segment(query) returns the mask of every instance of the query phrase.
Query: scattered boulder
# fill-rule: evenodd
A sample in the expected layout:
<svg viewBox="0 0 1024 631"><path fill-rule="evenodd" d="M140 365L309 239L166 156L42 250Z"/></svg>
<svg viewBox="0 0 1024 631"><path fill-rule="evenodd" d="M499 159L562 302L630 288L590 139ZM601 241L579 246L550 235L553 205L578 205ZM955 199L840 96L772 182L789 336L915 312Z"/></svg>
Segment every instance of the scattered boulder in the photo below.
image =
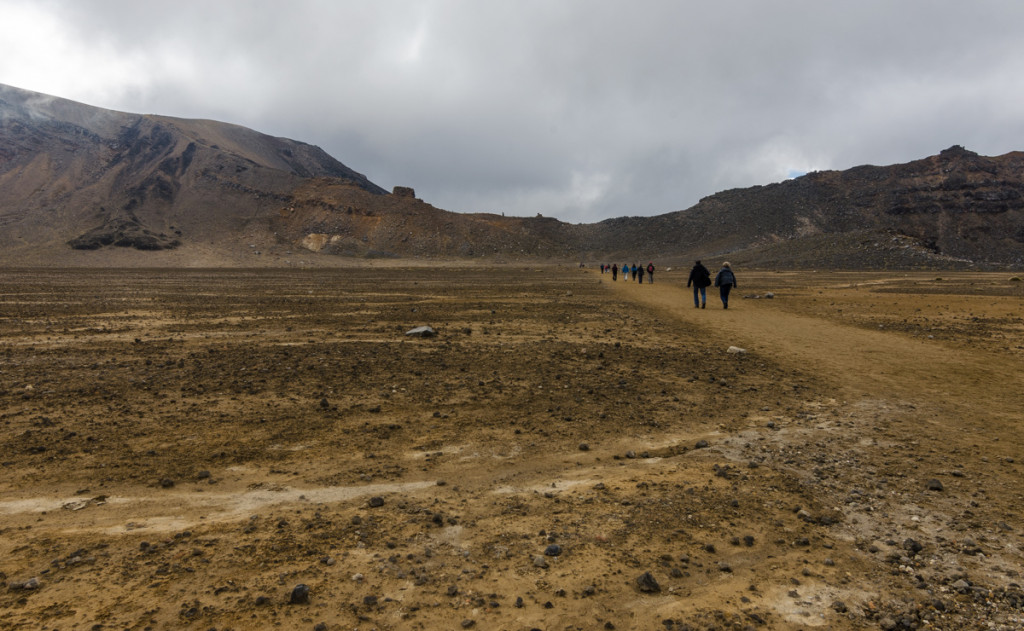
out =
<svg viewBox="0 0 1024 631"><path fill-rule="evenodd" d="M940 492L944 490L943 484L937 479L929 479L926 484L926 489L932 491L938 491Z"/></svg>
<svg viewBox="0 0 1024 631"><path fill-rule="evenodd" d="M747 350L746 349L734 346L729 346L726 353L733 354L746 354Z"/></svg>
<svg viewBox="0 0 1024 631"><path fill-rule="evenodd" d="M429 338L437 335L436 331L431 326L420 326L405 332L405 335L411 337Z"/></svg>
<svg viewBox="0 0 1024 631"><path fill-rule="evenodd" d="M309 604L309 598L310 588L305 584L298 584L293 589L290 595L289 602L291 604Z"/></svg>
<svg viewBox="0 0 1024 631"><path fill-rule="evenodd" d="M30 591L38 589L41 586L38 577L34 577L22 582L13 582L9 585L10 589L15 590L20 589Z"/></svg>
<svg viewBox="0 0 1024 631"><path fill-rule="evenodd" d="M648 571L640 575L636 580L636 584L639 591L646 593L657 593L661 591L661 588L659 584L652 574Z"/></svg>

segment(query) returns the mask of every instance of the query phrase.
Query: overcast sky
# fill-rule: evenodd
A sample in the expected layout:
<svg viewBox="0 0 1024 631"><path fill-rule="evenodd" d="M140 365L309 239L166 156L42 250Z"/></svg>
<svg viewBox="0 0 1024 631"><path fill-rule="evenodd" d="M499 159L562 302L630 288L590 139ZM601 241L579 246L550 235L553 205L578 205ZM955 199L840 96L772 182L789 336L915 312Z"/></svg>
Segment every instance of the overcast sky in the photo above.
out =
<svg viewBox="0 0 1024 631"><path fill-rule="evenodd" d="M291 0L174 0L0 0L0 82L116 110L226 121L317 145L386 189L405 184L438 208L552 216L575 223L620 216L661 214L690 207L702 197L725 189L777 182L806 171L911 161L957 144L987 156L1024 149L1024 4L1019 0Z"/></svg>

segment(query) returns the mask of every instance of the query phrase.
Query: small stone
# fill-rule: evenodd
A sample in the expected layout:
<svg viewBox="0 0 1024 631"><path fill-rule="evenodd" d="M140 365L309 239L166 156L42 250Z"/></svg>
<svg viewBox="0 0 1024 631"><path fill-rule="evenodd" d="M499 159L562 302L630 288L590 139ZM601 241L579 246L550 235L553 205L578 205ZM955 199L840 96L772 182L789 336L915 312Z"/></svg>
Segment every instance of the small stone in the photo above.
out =
<svg viewBox="0 0 1024 631"><path fill-rule="evenodd" d="M733 346L729 346L726 353L733 354L746 354L747 350L739 347Z"/></svg>
<svg viewBox="0 0 1024 631"><path fill-rule="evenodd" d="M915 555L923 549L923 545L911 538L906 538L903 543L903 548L913 555Z"/></svg>
<svg viewBox="0 0 1024 631"><path fill-rule="evenodd" d="M545 557L540 555L536 555L533 560L534 566L544 569L548 568L549 564Z"/></svg>
<svg viewBox="0 0 1024 631"><path fill-rule="evenodd" d="M561 555L563 550L561 546L557 544L551 544L545 549L544 554L546 556L556 557Z"/></svg>
<svg viewBox="0 0 1024 631"><path fill-rule="evenodd" d="M879 621L879 627L885 631L892 631L897 628L897 623L892 617L886 616Z"/></svg>
<svg viewBox="0 0 1024 631"><path fill-rule="evenodd" d="M702 449L707 448L711 445L710 444L707 440L703 439L700 439L695 445L695 449Z"/></svg>
<svg viewBox="0 0 1024 631"><path fill-rule="evenodd" d="M579 451L589 451L590 448L588 443L580 443L578 446Z"/></svg>
<svg viewBox="0 0 1024 631"><path fill-rule="evenodd" d="M309 604L309 598L310 588L304 584L298 584L293 589L290 595L289 604Z"/></svg>
<svg viewBox="0 0 1024 631"><path fill-rule="evenodd" d="M370 498L368 503L370 507L380 507L384 505L384 499L379 496L375 496Z"/></svg>
<svg viewBox="0 0 1024 631"><path fill-rule="evenodd" d="M202 470L197 473L197 479L201 480L208 479L212 476L211 475L210 471L206 470Z"/></svg>
<svg viewBox="0 0 1024 631"><path fill-rule="evenodd" d="M159 485L163 488L169 488L174 487L175 483L172 479L168 478L164 478L160 480Z"/></svg>
<svg viewBox="0 0 1024 631"><path fill-rule="evenodd" d="M661 591L661 588L654 576L649 572L645 572L636 579L637 588L642 592L649 593L657 593Z"/></svg>
<svg viewBox="0 0 1024 631"><path fill-rule="evenodd" d="M314 626L314 631L328 631L328 626L325 622L321 622Z"/></svg>
<svg viewBox="0 0 1024 631"><path fill-rule="evenodd" d="M476 625L476 621L471 619L464 619L461 623L461 627L465 629L471 628Z"/></svg>
<svg viewBox="0 0 1024 631"><path fill-rule="evenodd" d="M929 479L926 484L926 489L932 491L943 491L944 487L942 483L937 479Z"/></svg>

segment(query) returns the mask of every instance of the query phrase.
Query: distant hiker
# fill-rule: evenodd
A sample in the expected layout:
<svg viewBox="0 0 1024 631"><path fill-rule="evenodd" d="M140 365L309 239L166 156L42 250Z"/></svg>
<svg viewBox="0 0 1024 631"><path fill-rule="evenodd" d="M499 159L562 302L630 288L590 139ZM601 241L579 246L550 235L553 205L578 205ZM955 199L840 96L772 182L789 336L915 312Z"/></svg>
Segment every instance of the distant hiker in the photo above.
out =
<svg viewBox="0 0 1024 631"><path fill-rule="evenodd" d="M634 279L637 278L638 268L636 264L634 263L631 267L631 272Z"/></svg>
<svg viewBox="0 0 1024 631"><path fill-rule="evenodd" d="M736 279L728 262L724 262L721 269L715 277L714 285L720 289L720 294L724 309L728 309L728 299L731 289L737 286Z"/></svg>
<svg viewBox="0 0 1024 631"><path fill-rule="evenodd" d="M629 281L630 279L630 269L628 263L622 266L623 278L624 281Z"/></svg>
<svg viewBox="0 0 1024 631"><path fill-rule="evenodd" d="M652 262L649 262L648 266L647 267L647 272L649 280L648 283L653 283L653 276L655 269Z"/></svg>
<svg viewBox="0 0 1024 631"><path fill-rule="evenodd" d="M690 287L692 283L695 308L706 308L706 287L711 285L710 271L706 267L702 265L701 261L697 260L689 275L687 287Z"/></svg>
<svg viewBox="0 0 1024 631"><path fill-rule="evenodd" d="M606 267L605 264L601 264L600 267L600 273L603 275L605 272Z"/></svg>
<svg viewBox="0 0 1024 631"><path fill-rule="evenodd" d="M639 285L643 283L644 273L644 269L642 265L638 268L637 272L638 276L637 277Z"/></svg>
<svg viewBox="0 0 1024 631"><path fill-rule="evenodd" d="M613 281L617 280L617 275L618 269L617 264L612 264L611 268L611 272Z"/></svg>

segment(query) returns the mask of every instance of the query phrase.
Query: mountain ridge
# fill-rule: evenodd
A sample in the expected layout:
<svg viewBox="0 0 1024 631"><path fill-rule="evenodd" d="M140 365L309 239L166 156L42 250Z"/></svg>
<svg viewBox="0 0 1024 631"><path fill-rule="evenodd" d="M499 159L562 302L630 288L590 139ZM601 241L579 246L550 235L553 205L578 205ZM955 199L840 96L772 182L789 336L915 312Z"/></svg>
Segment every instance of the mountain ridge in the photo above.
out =
<svg viewBox="0 0 1024 631"><path fill-rule="evenodd" d="M789 267L905 268L926 267L1019 267L1024 265L1024 153L985 157L958 146L910 163L815 172L783 182L710 194L690 208L651 217L621 217L588 224L569 224L550 217L510 217L489 213L451 213L415 197L413 189L397 186L391 194L316 146L218 121L123 113L0 85L0 264L77 265L216 265L336 264L376 258L413 259L622 261L642 258L674 263L697 257L728 257L747 265Z"/></svg>

